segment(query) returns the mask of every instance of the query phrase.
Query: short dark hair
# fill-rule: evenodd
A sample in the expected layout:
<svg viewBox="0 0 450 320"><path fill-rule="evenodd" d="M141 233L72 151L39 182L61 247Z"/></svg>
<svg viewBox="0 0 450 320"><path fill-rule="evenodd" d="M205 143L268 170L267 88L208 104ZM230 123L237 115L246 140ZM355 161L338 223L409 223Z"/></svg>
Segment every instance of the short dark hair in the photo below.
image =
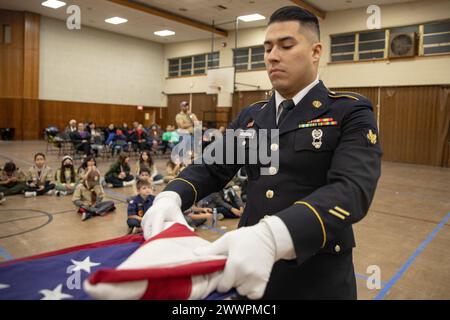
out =
<svg viewBox="0 0 450 320"><path fill-rule="evenodd" d="M6 172L10 173L15 171L16 169L16 165L12 162L8 162L6 163L5 164L3 170Z"/></svg>
<svg viewBox="0 0 450 320"><path fill-rule="evenodd" d="M275 11L271 16L268 25L277 22L294 21L298 21L301 26L308 28L314 33L316 34L318 39L320 39L320 30L318 18L314 14L307 10L297 6L285 6Z"/></svg>
<svg viewBox="0 0 450 320"><path fill-rule="evenodd" d="M151 183L147 180L142 179L138 179L137 182L136 186L137 190L139 190L143 187L149 187L149 188L151 187Z"/></svg>
<svg viewBox="0 0 450 320"><path fill-rule="evenodd" d="M144 166L142 167L141 167L139 171L139 175L140 175L144 172L146 172L150 175L151 175L151 171L150 168L146 167L148 166Z"/></svg>
<svg viewBox="0 0 450 320"><path fill-rule="evenodd" d="M46 157L43 153L39 152L35 154L34 159L36 162L37 157L41 156L45 161Z"/></svg>

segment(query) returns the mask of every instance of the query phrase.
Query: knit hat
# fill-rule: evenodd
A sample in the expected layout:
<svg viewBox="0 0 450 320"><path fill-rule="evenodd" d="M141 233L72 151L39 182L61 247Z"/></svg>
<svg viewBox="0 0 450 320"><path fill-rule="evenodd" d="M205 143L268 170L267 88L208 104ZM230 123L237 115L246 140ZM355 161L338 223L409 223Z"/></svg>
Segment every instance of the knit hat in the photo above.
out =
<svg viewBox="0 0 450 320"><path fill-rule="evenodd" d="M63 157L62 162L63 162L68 159L72 161L73 163L73 158L71 156L67 155Z"/></svg>

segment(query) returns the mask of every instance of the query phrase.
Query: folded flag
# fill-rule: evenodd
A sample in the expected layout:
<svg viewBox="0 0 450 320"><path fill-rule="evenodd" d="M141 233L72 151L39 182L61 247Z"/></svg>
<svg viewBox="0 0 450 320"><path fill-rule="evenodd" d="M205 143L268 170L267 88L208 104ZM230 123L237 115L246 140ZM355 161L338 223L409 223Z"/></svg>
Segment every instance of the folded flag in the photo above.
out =
<svg viewBox="0 0 450 320"><path fill-rule="evenodd" d="M225 266L226 256L198 256L193 253L195 248L209 244L209 242L199 237L185 226L176 222L157 235L149 239L126 260L114 269L102 269L98 270L84 282L84 290L93 297L99 299L181 299L203 299L207 297L217 288L221 273Z"/></svg>
<svg viewBox="0 0 450 320"><path fill-rule="evenodd" d="M216 275L218 270L223 269L224 261L215 257L207 261L196 259L190 263L181 264L177 269L175 262L189 259L176 260L178 256L186 258L188 254L176 250L194 250L190 247L186 248L186 243L190 243L194 246L203 245L208 242L197 237L176 225L164 231L146 242L142 235L131 235L109 240L64 249L21 259L0 263L0 300L90 300L94 297L100 299L115 298L120 299L131 298L156 298L160 299L179 298L204 298L210 300L225 299L235 294L235 290L222 294L214 291L217 280ZM135 287L141 290L136 291L134 296L130 296L130 290L126 291L124 295L113 290ZM136 286L138 281L147 281L148 285L141 297L137 294L142 291L142 287ZM164 245L158 244L158 237L164 241L174 241L174 245ZM142 271L126 270L142 259L146 260L135 266ZM92 282L88 284L89 292L83 289L83 284L89 277ZM163 248L176 251L164 252L157 258ZM157 244L154 249L150 248L153 244ZM177 257L171 260L170 255ZM117 275L114 268L118 268ZM155 273L150 270L157 269ZM130 274L124 276L123 272ZM133 255L133 259L127 260ZM146 270L145 266L151 266Z"/></svg>
<svg viewBox="0 0 450 320"><path fill-rule="evenodd" d="M88 278L91 273L100 268L114 268L124 261L145 241L141 235L131 235L113 239L64 249L21 259L0 263L0 300L53 300L72 299L81 300L92 299L82 288L83 281Z"/></svg>

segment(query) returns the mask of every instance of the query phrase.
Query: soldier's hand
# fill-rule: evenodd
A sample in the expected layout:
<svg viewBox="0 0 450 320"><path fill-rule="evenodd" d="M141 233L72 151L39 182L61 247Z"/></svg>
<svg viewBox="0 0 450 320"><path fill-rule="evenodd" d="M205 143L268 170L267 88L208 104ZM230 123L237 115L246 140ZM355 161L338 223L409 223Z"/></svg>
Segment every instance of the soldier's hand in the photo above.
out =
<svg viewBox="0 0 450 320"><path fill-rule="evenodd" d="M237 289L238 293L251 299L260 299L263 295L267 285L272 268L276 258L276 249L275 240L268 225L263 221L254 226L245 227L229 232L208 246L195 249L195 253L199 255L228 255L227 262L222 277L219 281L217 290L220 292L227 292L233 287Z"/></svg>
<svg viewBox="0 0 450 320"><path fill-rule="evenodd" d="M141 223L143 230L145 239L150 238L159 233L174 223L179 223L184 225L193 230L188 224L181 210L181 198L176 192L170 191L163 191L155 199L152 206L146 212Z"/></svg>

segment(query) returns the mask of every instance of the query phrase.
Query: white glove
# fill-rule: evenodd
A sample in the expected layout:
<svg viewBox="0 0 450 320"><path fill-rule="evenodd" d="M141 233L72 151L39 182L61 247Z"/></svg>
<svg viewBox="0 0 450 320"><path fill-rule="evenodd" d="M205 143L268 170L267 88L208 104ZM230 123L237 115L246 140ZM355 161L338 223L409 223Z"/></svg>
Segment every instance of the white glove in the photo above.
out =
<svg viewBox="0 0 450 320"><path fill-rule="evenodd" d="M208 246L198 248L193 252L199 255L227 255L227 262L222 277L219 281L217 290L220 292L227 292L233 287L237 289L238 293L251 299L260 299L263 295L269 279L273 265L276 260L276 246L275 239L268 224L264 220L254 226L245 227L229 232Z"/></svg>
<svg viewBox="0 0 450 320"><path fill-rule="evenodd" d="M179 223L184 225L191 230L193 230L188 224L181 210L181 199L177 192L170 191L163 191L155 199L152 206L147 211L142 219L141 226L143 228L144 238L148 239L154 236L170 226L174 223Z"/></svg>

